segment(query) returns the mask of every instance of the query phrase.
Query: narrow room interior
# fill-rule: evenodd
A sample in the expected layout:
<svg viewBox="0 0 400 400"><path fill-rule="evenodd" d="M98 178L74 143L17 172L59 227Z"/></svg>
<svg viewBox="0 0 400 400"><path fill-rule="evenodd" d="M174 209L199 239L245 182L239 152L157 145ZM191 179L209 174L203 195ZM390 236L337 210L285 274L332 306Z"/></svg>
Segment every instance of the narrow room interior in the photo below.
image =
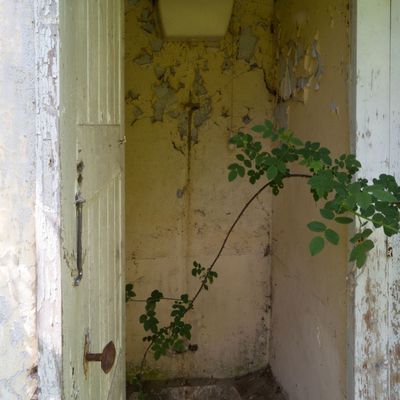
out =
<svg viewBox="0 0 400 400"><path fill-rule="evenodd" d="M157 5L149 0L127 0L125 6L125 61L126 187L126 283L132 285L136 296L126 305L127 383L130 396L134 377L140 369L147 344L141 339L147 335L138 319L146 307L143 301L155 288L171 299L196 292L201 282L192 275L193 261L208 267L218 253L231 225L249 198L262 186L263 181L251 186L247 179L228 180L228 166L235 161L236 149L229 141L238 131L249 132L253 126L270 119L277 127L288 127L304 140L319 141L336 153L348 151L347 79L349 58L348 1L336 2L334 6L316 1L234 0L227 32L220 38L166 38L162 30ZM327 248L324 258L310 257L307 246L312 236L305 226L318 212L306 185L300 181L289 181L278 198L264 190L246 211L232 232L215 266L218 277L208 290L201 293L193 310L187 314L186 320L192 327L192 335L185 345L185 351L169 352L158 360L148 353L143 371L145 380L180 385L207 385L250 376L264 382L264 387L253 390L264 392L264 397L246 397L246 387L236 387L241 398L274 399L328 399L343 399L346 379L346 245ZM161 322L168 321L171 303L163 302L158 312ZM273 397L267 397L265 382L270 385Z"/></svg>

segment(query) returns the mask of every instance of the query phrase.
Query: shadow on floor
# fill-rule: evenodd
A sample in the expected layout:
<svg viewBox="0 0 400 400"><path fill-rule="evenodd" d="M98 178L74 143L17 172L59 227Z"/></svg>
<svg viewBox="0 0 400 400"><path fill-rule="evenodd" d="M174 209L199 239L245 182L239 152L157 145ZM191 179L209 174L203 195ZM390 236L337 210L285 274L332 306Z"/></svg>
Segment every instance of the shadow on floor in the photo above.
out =
<svg viewBox="0 0 400 400"><path fill-rule="evenodd" d="M145 382L145 390L149 400L287 400L287 397L280 386L275 380L269 367L265 369L236 378L230 379L208 379L204 378L194 379L178 379L160 382ZM137 394L133 392L133 388L128 386L127 389L127 400L137 400Z"/></svg>

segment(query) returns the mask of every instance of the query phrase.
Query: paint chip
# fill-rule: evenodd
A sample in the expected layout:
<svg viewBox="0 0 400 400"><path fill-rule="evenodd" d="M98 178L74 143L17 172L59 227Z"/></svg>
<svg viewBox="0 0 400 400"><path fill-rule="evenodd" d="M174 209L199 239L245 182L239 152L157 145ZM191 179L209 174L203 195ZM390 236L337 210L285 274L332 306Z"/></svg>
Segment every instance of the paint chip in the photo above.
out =
<svg viewBox="0 0 400 400"><path fill-rule="evenodd" d="M146 53L140 55L134 59L134 62L139 65L146 65L152 63L152 56Z"/></svg>
<svg viewBox="0 0 400 400"><path fill-rule="evenodd" d="M126 102L128 103L132 103L134 101L139 99L139 93L131 89L129 90L128 91L126 97Z"/></svg>
<svg viewBox="0 0 400 400"><path fill-rule="evenodd" d="M204 85L204 82L202 77L198 69L196 69L193 84L193 93L197 96L202 96L207 94L207 91Z"/></svg>
<svg viewBox="0 0 400 400"><path fill-rule="evenodd" d="M259 38L255 35L250 27L246 27L242 29L239 41L238 53L237 58L239 59L243 59L249 62L252 57L253 57L256 47Z"/></svg>
<svg viewBox="0 0 400 400"><path fill-rule="evenodd" d="M159 121L163 121L163 117L164 115L165 109L176 101L176 94L174 90L170 86L166 81L161 84L152 88L155 94L156 100L153 104L153 122Z"/></svg>
<svg viewBox="0 0 400 400"><path fill-rule="evenodd" d="M212 111L211 101L212 100L208 99L207 100L202 102L198 110L194 111L193 116L193 121L195 128L199 128L201 126L208 120L210 116Z"/></svg>
<svg viewBox="0 0 400 400"><path fill-rule="evenodd" d="M153 22L145 22L141 24L141 28L146 32L152 34L155 32L155 26Z"/></svg>
<svg viewBox="0 0 400 400"><path fill-rule="evenodd" d="M226 56L228 57L225 57L223 62L221 66L221 68L222 72L226 71L232 68L233 64L233 63L230 57Z"/></svg>
<svg viewBox="0 0 400 400"><path fill-rule="evenodd" d="M156 39L151 42L151 47L154 53L155 52L160 52L164 44L164 41L161 39Z"/></svg>

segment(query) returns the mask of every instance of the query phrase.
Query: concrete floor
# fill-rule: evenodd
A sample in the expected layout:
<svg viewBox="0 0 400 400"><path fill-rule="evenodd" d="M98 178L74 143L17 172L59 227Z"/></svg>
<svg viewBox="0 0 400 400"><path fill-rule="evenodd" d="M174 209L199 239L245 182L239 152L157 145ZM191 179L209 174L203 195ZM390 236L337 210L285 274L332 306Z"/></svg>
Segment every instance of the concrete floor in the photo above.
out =
<svg viewBox="0 0 400 400"><path fill-rule="evenodd" d="M279 385L275 380L269 368L267 368L242 377L231 379L181 379L165 382L158 382L146 383L145 385L149 400L287 400L287 397ZM128 387L127 392L127 400L137 400L137 394L132 392L132 388Z"/></svg>

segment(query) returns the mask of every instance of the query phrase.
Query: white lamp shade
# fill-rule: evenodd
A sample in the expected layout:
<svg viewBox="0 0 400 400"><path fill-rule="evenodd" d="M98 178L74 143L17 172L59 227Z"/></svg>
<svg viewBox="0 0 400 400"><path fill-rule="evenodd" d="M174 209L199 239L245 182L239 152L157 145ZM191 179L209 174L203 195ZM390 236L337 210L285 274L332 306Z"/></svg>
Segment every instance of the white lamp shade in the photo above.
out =
<svg viewBox="0 0 400 400"><path fill-rule="evenodd" d="M158 0L158 6L159 16L164 36L166 39L177 40L217 40L223 37L227 30L232 10L234 0Z"/></svg>

